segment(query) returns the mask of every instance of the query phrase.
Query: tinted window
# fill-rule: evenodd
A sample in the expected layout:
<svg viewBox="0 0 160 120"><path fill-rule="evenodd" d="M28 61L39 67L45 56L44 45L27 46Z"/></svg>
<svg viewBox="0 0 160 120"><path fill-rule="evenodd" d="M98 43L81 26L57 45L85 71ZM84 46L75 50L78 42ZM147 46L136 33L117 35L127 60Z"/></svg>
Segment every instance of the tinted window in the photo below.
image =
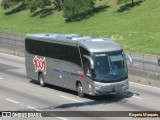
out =
<svg viewBox="0 0 160 120"><path fill-rule="evenodd" d="M94 69L94 73L95 75L94 80L100 82L116 82L124 80L128 78L128 73L125 59L124 54L122 50L118 51L110 52L103 52L93 53Z"/></svg>
<svg viewBox="0 0 160 120"><path fill-rule="evenodd" d="M90 52L86 49L80 46L80 48L79 46L81 54L83 66L84 74L86 74L86 71L87 67L85 66L88 66L88 62L87 64L88 60L82 55L86 55L90 56Z"/></svg>
<svg viewBox="0 0 160 120"><path fill-rule="evenodd" d="M71 46L67 45L52 43L42 41L32 40L27 39L25 42L26 47L26 51L27 51L32 54L48 57L62 60L68 61L76 64L80 66L81 66L80 56L79 52L78 47Z"/></svg>
<svg viewBox="0 0 160 120"><path fill-rule="evenodd" d="M80 46L79 48L80 48L81 55L86 55L90 56L90 52L86 49Z"/></svg>

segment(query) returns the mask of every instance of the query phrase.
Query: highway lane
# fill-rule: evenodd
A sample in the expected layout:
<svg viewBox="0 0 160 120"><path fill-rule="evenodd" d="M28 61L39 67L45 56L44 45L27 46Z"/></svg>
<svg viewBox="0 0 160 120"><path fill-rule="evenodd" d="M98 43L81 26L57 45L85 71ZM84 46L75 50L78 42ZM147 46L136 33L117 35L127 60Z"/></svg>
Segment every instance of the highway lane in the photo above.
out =
<svg viewBox="0 0 160 120"><path fill-rule="evenodd" d="M153 110L160 111L160 107L159 103L160 95L159 88L150 87L133 83L130 83L130 89L128 93L121 95L117 95L114 97L107 97L93 98L89 96L86 98L79 98L75 92L69 90L63 89L50 85L45 88L39 86L36 81L31 80L26 77L25 69L24 58L14 56L0 53L0 93L1 91L0 98L0 110L37 110L53 110L53 111L57 110L86 111L94 111L92 110L101 111L136 111L140 110L145 111L151 111ZM89 119L97 119L95 118L86 118ZM100 118L103 119L110 119L108 118ZM73 118L66 118L69 119L75 119ZM59 117L54 119L60 119ZM127 119L126 117L122 119Z"/></svg>

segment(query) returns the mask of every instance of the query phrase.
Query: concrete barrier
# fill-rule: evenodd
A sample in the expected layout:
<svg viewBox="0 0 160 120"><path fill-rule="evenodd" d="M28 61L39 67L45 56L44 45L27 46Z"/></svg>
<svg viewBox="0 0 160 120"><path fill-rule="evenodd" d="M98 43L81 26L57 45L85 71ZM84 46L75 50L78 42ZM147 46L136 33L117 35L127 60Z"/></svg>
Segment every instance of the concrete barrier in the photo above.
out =
<svg viewBox="0 0 160 120"><path fill-rule="evenodd" d="M0 52L1 52L14 55L23 57L25 56L24 52L25 54L24 50L24 47L21 47L9 45L0 43Z"/></svg>
<svg viewBox="0 0 160 120"><path fill-rule="evenodd" d="M135 82L139 83L153 86L160 87L160 74L158 73L147 71L142 70L133 68L129 68L128 73L129 71L129 80Z"/></svg>
<svg viewBox="0 0 160 120"><path fill-rule="evenodd" d="M24 36L15 34L6 33L0 32L0 52L8 53L11 54L20 56L24 56L25 45L24 40Z"/></svg>

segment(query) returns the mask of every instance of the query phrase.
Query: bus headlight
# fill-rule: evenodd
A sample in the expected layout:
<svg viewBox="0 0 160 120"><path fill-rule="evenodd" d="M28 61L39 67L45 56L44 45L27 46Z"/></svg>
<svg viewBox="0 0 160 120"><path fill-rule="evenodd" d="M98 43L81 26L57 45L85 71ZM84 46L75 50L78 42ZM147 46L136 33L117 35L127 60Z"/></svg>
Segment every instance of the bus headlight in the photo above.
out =
<svg viewBox="0 0 160 120"><path fill-rule="evenodd" d="M102 86L94 84L95 89L99 89L103 87Z"/></svg>

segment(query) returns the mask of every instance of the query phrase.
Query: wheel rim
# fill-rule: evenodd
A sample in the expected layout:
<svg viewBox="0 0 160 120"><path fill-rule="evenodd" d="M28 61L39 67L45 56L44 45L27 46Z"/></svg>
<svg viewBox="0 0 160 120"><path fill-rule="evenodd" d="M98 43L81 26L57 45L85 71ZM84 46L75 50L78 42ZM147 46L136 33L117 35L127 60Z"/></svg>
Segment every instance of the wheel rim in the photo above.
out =
<svg viewBox="0 0 160 120"><path fill-rule="evenodd" d="M80 94L81 95L83 91L83 89L81 85L79 85L78 90L78 94Z"/></svg>
<svg viewBox="0 0 160 120"><path fill-rule="evenodd" d="M44 83L43 79L41 77L40 79L40 84L43 85Z"/></svg>

